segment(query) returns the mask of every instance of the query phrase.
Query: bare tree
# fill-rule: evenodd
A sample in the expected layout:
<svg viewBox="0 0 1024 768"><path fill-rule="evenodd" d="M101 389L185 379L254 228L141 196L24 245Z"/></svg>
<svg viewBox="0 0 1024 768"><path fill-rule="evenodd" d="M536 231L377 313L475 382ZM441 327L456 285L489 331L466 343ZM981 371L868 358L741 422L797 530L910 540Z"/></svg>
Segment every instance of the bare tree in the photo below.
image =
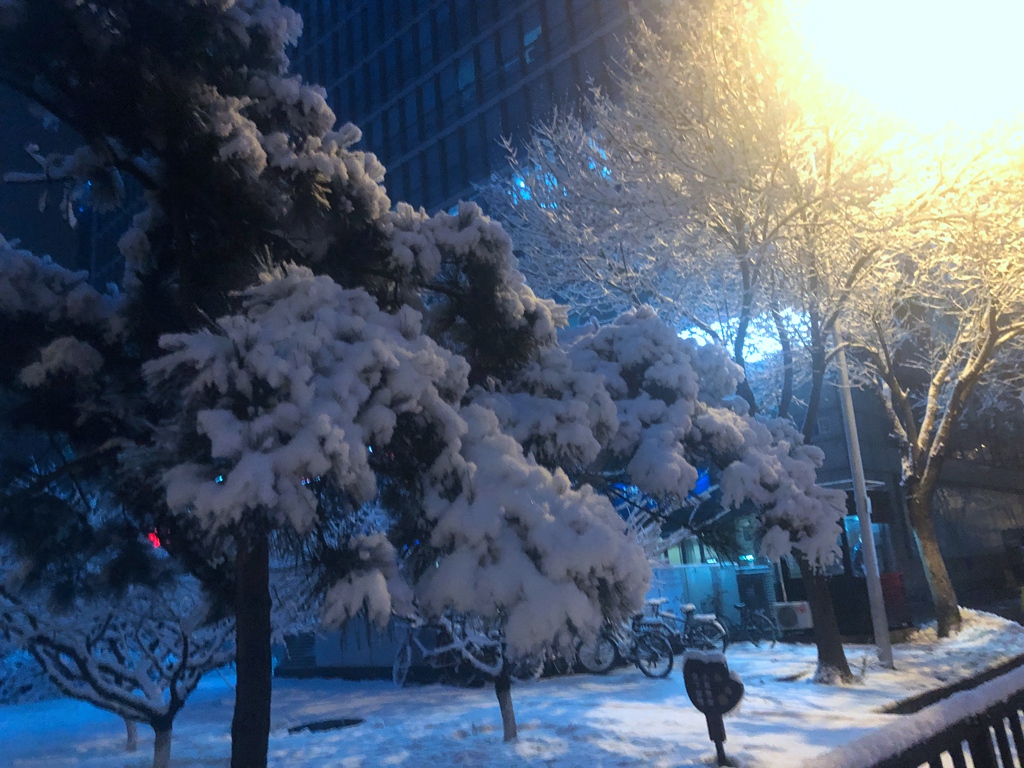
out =
<svg viewBox="0 0 1024 768"><path fill-rule="evenodd" d="M849 322L850 342L862 364L863 379L880 393L902 450L902 469L909 514L935 606L940 637L959 628L961 620L956 595L940 551L933 524L932 501L955 435L972 397L983 383L984 397L999 399L1011 387L1019 391L1019 379L1007 372L1015 370L1024 346L1024 230L1021 226L1024 204L1020 125L995 131L983 141L958 142L951 138L930 162L921 162L918 183L890 201L894 210L906 212L902 228L872 269L871 288L852 302Z"/></svg>
<svg viewBox="0 0 1024 768"><path fill-rule="evenodd" d="M810 383L802 427L804 441L812 441L837 316L861 284L878 250L871 233L885 229L875 205L893 183L889 160L893 147L883 147L883 133L866 128L856 103L814 78L776 2L751 3L740 0L705 0L670 5L655 31L642 25L632 43L615 99L596 91L580 116L561 114L539 127L523 161L513 157L513 182L483 190L495 209L501 209L523 255L523 269L537 289L576 303L579 314L649 303L678 327L699 329L727 346L747 375L738 390L754 410L774 410L754 390L771 389L777 414L788 417L797 385ZM818 629L821 666L849 677L824 575L805 562L801 568ZM749 366L747 356L755 332L778 340L779 354L775 365Z"/></svg>
<svg viewBox="0 0 1024 768"><path fill-rule="evenodd" d="M209 621L209 607L197 589L182 585L166 591L134 586L121 601L80 600L66 611L53 610L41 595L25 596L4 584L0 586L0 616L8 641L30 652L50 680L64 695L81 700L123 717L127 725L142 722L154 728L153 768L167 768L170 763L172 723L204 674L234 661L233 621ZM133 731L129 725L129 743Z"/></svg>
<svg viewBox="0 0 1024 768"><path fill-rule="evenodd" d="M873 251L849 246L851 232L873 218L872 204L889 186L888 152L880 152L881 133L866 130L856 104L812 78L775 2L750 4L739 0L704 0L671 5L660 20L657 32L641 25L622 69L615 98L596 91L581 115L560 114L538 127L523 159L513 156L513 179L484 188L484 195L505 220L523 256L523 268L535 289L569 302L579 313L606 313L649 303L675 325L699 329L730 348L733 359L752 374L746 359L753 331L778 339L785 362L776 396L779 415L787 416L794 383L810 379L814 385L804 438L810 439L835 310L859 282ZM747 381L739 389L755 411L765 406Z"/></svg>

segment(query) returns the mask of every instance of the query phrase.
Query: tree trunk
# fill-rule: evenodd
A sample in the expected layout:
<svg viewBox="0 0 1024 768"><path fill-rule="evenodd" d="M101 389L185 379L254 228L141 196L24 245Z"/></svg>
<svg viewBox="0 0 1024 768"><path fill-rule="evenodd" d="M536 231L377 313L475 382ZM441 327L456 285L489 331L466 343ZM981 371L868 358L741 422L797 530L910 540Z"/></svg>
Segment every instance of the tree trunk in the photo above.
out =
<svg viewBox="0 0 1024 768"><path fill-rule="evenodd" d="M940 638L960 629L962 620L958 605L958 600L938 544L931 513L931 497L918 485L911 489L908 495L908 511L910 521L926 575L937 618L937 631Z"/></svg>
<svg viewBox="0 0 1024 768"><path fill-rule="evenodd" d="M502 719L504 742L516 741L517 735L517 729L511 693L511 681L507 663L503 663L501 671L495 679L494 684Z"/></svg>
<svg viewBox="0 0 1024 768"><path fill-rule="evenodd" d="M172 732L170 723L165 726L161 724L159 726L154 724L154 737L153 768L169 768L170 764L171 746L171 736Z"/></svg>
<svg viewBox="0 0 1024 768"><path fill-rule="evenodd" d="M789 418L789 410L792 400L794 373L794 365L792 345L782 314L777 306L773 306L771 311L782 352L783 364L783 382L780 395L778 410L778 418Z"/></svg>
<svg viewBox="0 0 1024 768"><path fill-rule="evenodd" d="M801 556L798 558L801 574L812 616L814 637L817 649L818 660L815 681L820 683L851 682L853 677L846 658L836 618L834 606L826 578L823 573L812 568Z"/></svg>
<svg viewBox="0 0 1024 768"><path fill-rule="evenodd" d="M235 706L231 729L232 744L231 757L231 768L266 768L269 736L272 683L271 644L271 601L269 591L269 545L266 533L260 532L239 542L236 566L235 614L236 618L236 671L237 677Z"/></svg>
<svg viewBox="0 0 1024 768"><path fill-rule="evenodd" d="M123 718L126 729L126 752L135 752L138 747L138 731L136 722L127 718Z"/></svg>

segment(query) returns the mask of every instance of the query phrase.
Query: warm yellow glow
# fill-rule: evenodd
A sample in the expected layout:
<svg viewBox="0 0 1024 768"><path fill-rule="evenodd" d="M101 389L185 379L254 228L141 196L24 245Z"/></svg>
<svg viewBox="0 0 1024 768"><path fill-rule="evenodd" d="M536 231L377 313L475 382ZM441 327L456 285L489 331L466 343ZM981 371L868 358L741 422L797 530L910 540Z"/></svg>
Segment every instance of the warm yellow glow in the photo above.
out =
<svg viewBox="0 0 1024 768"><path fill-rule="evenodd" d="M938 130L951 123L970 130L984 130L1001 119L1024 113L1024 0L792 0L796 26L810 53L831 79L855 91L885 111L926 131Z"/></svg>

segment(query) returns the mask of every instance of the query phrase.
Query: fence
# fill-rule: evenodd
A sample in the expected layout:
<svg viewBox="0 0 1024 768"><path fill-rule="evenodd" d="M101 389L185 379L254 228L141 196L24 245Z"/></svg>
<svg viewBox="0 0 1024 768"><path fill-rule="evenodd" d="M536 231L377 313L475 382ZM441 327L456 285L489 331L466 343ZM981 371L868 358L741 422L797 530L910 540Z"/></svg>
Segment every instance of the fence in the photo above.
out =
<svg viewBox="0 0 1024 768"><path fill-rule="evenodd" d="M956 694L914 715L902 716L894 723L806 764L817 768L975 768L1022 768L1024 764L1024 669L1019 668L974 689Z"/></svg>

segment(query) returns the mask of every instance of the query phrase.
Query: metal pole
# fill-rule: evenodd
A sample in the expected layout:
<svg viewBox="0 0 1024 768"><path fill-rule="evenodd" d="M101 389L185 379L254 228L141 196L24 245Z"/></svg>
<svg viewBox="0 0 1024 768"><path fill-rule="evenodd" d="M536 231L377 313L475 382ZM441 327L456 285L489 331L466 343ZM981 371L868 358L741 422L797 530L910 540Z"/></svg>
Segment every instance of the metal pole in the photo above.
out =
<svg viewBox="0 0 1024 768"><path fill-rule="evenodd" d="M885 668L894 669L893 655L872 529L870 505L866 490L866 484L855 417L847 363L843 343L843 337L838 322L834 328L838 345L838 361L840 376L840 394L857 513L860 525L861 544L865 568L872 624L880 663Z"/></svg>

